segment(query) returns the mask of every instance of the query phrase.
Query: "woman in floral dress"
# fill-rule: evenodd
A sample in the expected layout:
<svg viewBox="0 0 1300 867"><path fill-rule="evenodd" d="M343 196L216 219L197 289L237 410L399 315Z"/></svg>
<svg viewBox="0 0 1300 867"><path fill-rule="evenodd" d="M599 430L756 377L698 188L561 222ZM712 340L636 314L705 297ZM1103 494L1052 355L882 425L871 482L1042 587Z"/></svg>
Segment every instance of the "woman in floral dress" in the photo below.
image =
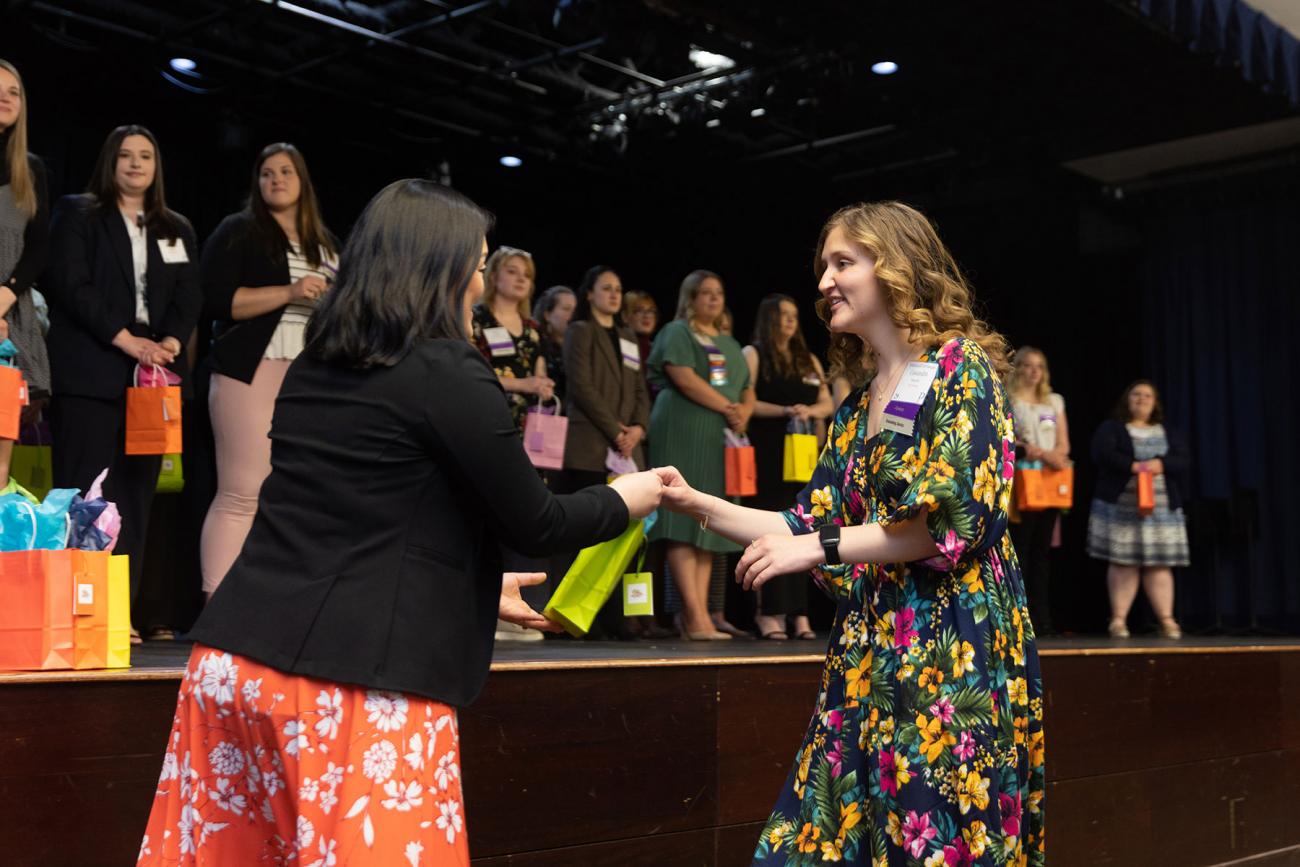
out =
<svg viewBox="0 0 1300 867"><path fill-rule="evenodd" d="M1005 341L972 314L972 295L954 261L925 217L904 204L888 202L843 208L826 223L818 248L819 312L832 331L832 373L853 376L865 360L869 379L839 407L815 475L792 508L782 513L747 509L695 492L672 467L661 470L667 507L697 516L708 529L746 545L736 576L748 588L808 569L838 604L815 713L753 858L756 865L807 865L827 862L894 867L1044 864L1044 753L1039 666L1017 559L1006 529L1014 462L1012 417L1000 376L1007 368Z"/></svg>

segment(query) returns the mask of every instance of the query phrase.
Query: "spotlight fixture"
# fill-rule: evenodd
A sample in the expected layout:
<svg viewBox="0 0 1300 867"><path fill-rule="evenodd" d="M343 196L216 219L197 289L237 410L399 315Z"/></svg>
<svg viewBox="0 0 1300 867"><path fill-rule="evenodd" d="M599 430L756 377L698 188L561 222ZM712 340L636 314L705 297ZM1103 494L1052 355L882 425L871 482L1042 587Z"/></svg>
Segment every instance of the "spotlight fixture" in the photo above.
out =
<svg viewBox="0 0 1300 867"><path fill-rule="evenodd" d="M763 117L766 113L766 109L762 107L758 107L751 110L750 115L751 117L756 118Z"/></svg>
<svg viewBox="0 0 1300 867"><path fill-rule="evenodd" d="M182 57L175 57L170 59L169 64L172 69L178 72L187 73L196 71L197 64L193 59Z"/></svg>
<svg viewBox="0 0 1300 867"><path fill-rule="evenodd" d="M708 51L697 46L691 46L688 55L690 61L698 68L702 70L716 70L729 69L735 66L735 61L731 58L724 55Z"/></svg>
<svg viewBox="0 0 1300 867"><path fill-rule="evenodd" d="M523 161L520 157L512 155L504 155L500 157L499 161L502 166L509 168L516 168L521 166Z"/></svg>
<svg viewBox="0 0 1300 867"><path fill-rule="evenodd" d="M706 128L718 128L721 124L721 119L716 117L710 119L706 121Z"/></svg>
<svg viewBox="0 0 1300 867"><path fill-rule="evenodd" d="M891 75L898 71L899 67L897 63L893 61L880 61L872 64L871 69L873 73L880 75Z"/></svg>

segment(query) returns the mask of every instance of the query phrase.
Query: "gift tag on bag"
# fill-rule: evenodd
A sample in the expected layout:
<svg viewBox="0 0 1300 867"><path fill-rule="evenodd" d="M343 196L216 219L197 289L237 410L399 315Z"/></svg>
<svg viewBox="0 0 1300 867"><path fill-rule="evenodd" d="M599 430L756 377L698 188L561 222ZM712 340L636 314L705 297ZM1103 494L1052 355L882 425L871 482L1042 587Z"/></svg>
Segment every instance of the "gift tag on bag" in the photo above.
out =
<svg viewBox="0 0 1300 867"><path fill-rule="evenodd" d="M653 594L653 573L647 572L625 573L622 580L623 596L623 616L650 616L654 615Z"/></svg>

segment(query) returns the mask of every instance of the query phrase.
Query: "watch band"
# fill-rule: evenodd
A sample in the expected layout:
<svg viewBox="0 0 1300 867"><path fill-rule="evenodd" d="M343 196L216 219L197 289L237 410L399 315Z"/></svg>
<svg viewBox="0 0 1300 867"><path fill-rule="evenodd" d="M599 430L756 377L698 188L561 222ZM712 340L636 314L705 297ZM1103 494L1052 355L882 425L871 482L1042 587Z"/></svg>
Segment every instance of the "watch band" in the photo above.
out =
<svg viewBox="0 0 1300 867"><path fill-rule="evenodd" d="M829 565L840 565L842 561L839 554L838 547L841 536L841 528L833 523L822 526L819 530L819 539L826 558L825 562Z"/></svg>

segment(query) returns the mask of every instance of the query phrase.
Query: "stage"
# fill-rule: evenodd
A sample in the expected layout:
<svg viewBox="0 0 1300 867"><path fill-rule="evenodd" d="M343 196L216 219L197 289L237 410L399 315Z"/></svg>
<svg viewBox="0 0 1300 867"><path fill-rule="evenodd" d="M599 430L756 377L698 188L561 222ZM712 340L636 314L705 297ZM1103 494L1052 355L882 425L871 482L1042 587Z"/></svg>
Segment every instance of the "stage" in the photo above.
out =
<svg viewBox="0 0 1300 867"><path fill-rule="evenodd" d="M463 760L474 863L487 867L744 865L787 772L811 710L820 674L822 642L616 643L550 641L499 646L489 685L480 700L462 715ZM1047 710L1049 863L1053 865L1300 865L1300 639L1188 639L1178 642L1140 637L1122 642L1090 638L1041 641ZM136 649L133 669L114 672L0 673L0 845L5 865L132 865L156 780L188 645L153 643Z"/></svg>

